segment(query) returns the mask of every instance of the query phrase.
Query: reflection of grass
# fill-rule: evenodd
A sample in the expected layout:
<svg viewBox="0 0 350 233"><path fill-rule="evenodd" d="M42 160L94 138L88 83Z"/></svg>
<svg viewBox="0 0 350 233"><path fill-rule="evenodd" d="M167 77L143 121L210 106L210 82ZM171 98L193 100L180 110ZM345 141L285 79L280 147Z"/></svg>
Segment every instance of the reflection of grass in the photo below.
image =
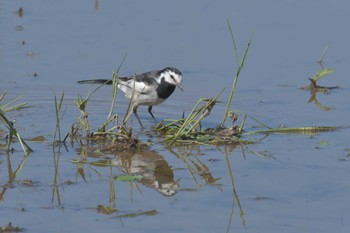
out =
<svg viewBox="0 0 350 233"><path fill-rule="evenodd" d="M312 102L323 111L328 111L332 110L332 107L321 104L318 100L316 96L317 94L317 92L313 92L312 94L311 92L311 95L307 103L311 103Z"/></svg>
<svg viewBox="0 0 350 233"><path fill-rule="evenodd" d="M224 153L225 155L226 163L229 174L230 182L231 182L232 194L232 207L229 222L226 233L227 231L228 233L231 226L234 209L234 206L235 200L237 204L239 209L239 213L242 223L243 226L247 225L245 223L245 221L244 212L240 202L239 196L235 186L233 172L230 164L229 155L229 154L226 147ZM242 151L243 153L243 150Z"/></svg>
<svg viewBox="0 0 350 233"><path fill-rule="evenodd" d="M23 156L23 158L19 164L18 164L16 169L14 170L13 170L11 161L10 156L11 155L7 152L6 154L7 160L8 178L7 185L1 185L2 187L2 189L0 193L0 201L4 201L4 197L8 187L12 187L11 186L22 169L27 160L28 156Z"/></svg>
<svg viewBox="0 0 350 233"><path fill-rule="evenodd" d="M169 152L172 154L183 163L197 188L193 188L181 189L184 190L190 190L192 191L203 186L203 184L201 184L200 179L202 180L203 180L205 184L212 185L219 185L215 183L221 179L222 178L215 178L211 173L208 166L200 160L196 154L200 154L200 152L194 152L191 150L191 146L190 145L187 149L181 148L180 147L178 151L172 150L174 149L169 148Z"/></svg>
<svg viewBox="0 0 350 233"><path fill-rule="evenodd" d="M61 138L61 134L60 123L66 109L63 111L62 115L60 115L63 101L64 97L64 93L63 91L60 98L58 101L55 92L54 94L55 116L56 123L55 125L55 129L53 138L52 149L52 153L54 165L54 169L52 185L52 190L51 203L54 203L55 197L56 195L58 205L61 206L61 199L59 189L59 160L60 156L61 142L63 142L64 143L67 137L62 141ZM56 152L55 148L56 144L58 146Z"/></svg>
<svg viewBox="0 0 350 233"><path fill-rule="evenodd" d="M58 151L56 152L54 147L52 148L53 150L54 173L53 177L52 186L52 191L51 202L54 203L55 197L56 196L58 205L61 206L61 199L59 189L59 173L58 175L59 170L59 166L60 150L60 146L58 146Z"/></svg>

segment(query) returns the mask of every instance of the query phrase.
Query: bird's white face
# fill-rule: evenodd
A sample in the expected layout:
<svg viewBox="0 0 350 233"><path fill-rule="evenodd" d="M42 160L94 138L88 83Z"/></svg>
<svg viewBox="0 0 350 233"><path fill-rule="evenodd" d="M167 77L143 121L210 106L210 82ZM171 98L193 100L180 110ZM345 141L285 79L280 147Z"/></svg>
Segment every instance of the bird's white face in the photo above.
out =
<svg viewBox="0 0 350 233"><path fill-rule="evenodd" d="M177 86L178 87L182 90L183 90L181 85L182 79L182 75L170 70L167 70L162 73L161 77L164 77L165 81L172 84Z"/></svg>

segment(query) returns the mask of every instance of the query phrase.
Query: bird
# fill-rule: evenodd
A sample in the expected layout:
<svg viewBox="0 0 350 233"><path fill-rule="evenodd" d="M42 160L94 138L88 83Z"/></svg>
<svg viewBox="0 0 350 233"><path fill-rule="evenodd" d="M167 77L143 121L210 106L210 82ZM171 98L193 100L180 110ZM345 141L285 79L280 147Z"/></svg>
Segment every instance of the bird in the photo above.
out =
<svg viewBox="0 0 350 233"><path fill-rule="evenodd" d="M132 104L132 110L139 123L142 129L144 128L142 123L137 113L138 105L144 105L148 106L148 111L152 118L157 121L152 112L153 105L158 105L165 101L169 97L170 97L177 87L183 92L182 81L182 75L181 71L174 67L166 67L166 68L128 76L124 77L118 77L117 84L119 89L124 92L126 98L130 100ZM88 83L95 84L104 84L111 85L113 80L105 79L93 79L91 80L82 80L77 82L80 84L84 84Z"/></svg>

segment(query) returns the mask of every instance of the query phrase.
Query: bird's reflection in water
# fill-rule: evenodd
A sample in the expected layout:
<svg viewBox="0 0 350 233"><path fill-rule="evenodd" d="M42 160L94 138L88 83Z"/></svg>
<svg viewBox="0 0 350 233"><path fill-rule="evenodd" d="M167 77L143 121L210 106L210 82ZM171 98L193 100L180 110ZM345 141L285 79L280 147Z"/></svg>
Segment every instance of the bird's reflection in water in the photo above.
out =
<svg viewBox="0 0 350 233"><path fill-rule="evenodd" d="M111 161L112 165L119 166L122 172L128 175L141 175L143 178L139 182L147 187L155 189L163 195L167 196L171 196L176 194L179 187L179 180L174 180L174 175L173 171L166 161L163 156L153 151L146 151L148 152L133 153L133 154L125 152L124 153L120 153Z"/></svg>

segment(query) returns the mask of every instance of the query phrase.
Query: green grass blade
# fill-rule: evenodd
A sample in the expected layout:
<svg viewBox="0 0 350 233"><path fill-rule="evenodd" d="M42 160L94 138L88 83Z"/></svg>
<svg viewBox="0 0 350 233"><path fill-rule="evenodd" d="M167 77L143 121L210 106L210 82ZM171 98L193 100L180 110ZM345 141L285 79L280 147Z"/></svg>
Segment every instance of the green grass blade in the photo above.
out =
<svg viewBox="0 0 350 233"><path fill-rule="evenodd" d="M338 128L339 127L321 126L307 126L305 127L285 128L274 128L263 130L259 130L246 133L244 135L263 134L314 134L322 132L333 131L337 130Z"/></svg>
<svg viewBox="0 0 350 233"><path fill-rule="evenodd" d="M125 125L128 120L130 117L133 111L134 107L134 105L132 100L134 99L135 93L135 81L134 79L133 87L133 91L131 97L129 101L127 110L123 120L122 125Z"/></svg>
<svg viewBox="0 0 350 233"><path fill-rule="evenodd" d="M235 53L236 59L236 69L237 69L236 73L231 89L229 97L227 102L226 107L222 121L220 125L220 127L223 127L225 122L226 121L230 106L231 106L232 99L235 92L236 87L239 75L244 65L245 60L251 43L253 37L253 33L247 45L242 58L239 65L238 64L238 53L234 37L230 23L227 20L229 29L234 46Z"/></svg>
<svg viewBox="0 0 350 233"><path fill-rule="evenodd" d="M227 22L230 33L231 38L233 43L235 56L236 60L236 69L238 66L238 60L239 60L238 56L238 52L234 37L233 31L229 21L227 18Z"/></svg>
<svg viewBox="0 0 350 233"><path fill-rule="evenodd" d="M159 213L155 210L148 210L150 211L145 211L130 213L117 215L118 218L123 218L132 217L143 216L141 215L152 216L157 214Z"/></svg>
<svg viewBox="0 0 350 233"><path fill-rule="evenodd" d="M108 116L104 125L106 125L107 121L109 121L113 113L117 93L118 85L118 75L121 68L124 63L125 59L126 61L127 54L125 54L116 72L113 72L112 77L112 102L110 110Z"/></svg>
<svg viewBox="0 0 350 233"><path fill-rule="evenodd" d="M103 124L103 127L105 127L108 123L110 120L111 116L112 116L115 104L116 97L117 93L118 85L118 73L114 72L113 71L112 78L112 90L111 105L109 113L106 120Z"/></svg>
<svg viewBox="0 0 350 233"><path fill-rule="evenodd" d="M319 70L314 76L312 79L315 83L316 82L321 78L327 76L329 74L334 72L334 70L329 68L326 68Z"/></svg>
<svg viewBox="0 0 350 233"><path fill-rule="evenodd" d="M7 150L9 150L11 145L11 141L14 135L15 136L16 136L18 140L19 141L25 155L29 155L29 153L33 151L29 146L22 138L13 125L13 122L9 121L2 111L0 111L0 119L2 119L3 120L5 125L9 130L9 134L7 142Z"/></svg>

